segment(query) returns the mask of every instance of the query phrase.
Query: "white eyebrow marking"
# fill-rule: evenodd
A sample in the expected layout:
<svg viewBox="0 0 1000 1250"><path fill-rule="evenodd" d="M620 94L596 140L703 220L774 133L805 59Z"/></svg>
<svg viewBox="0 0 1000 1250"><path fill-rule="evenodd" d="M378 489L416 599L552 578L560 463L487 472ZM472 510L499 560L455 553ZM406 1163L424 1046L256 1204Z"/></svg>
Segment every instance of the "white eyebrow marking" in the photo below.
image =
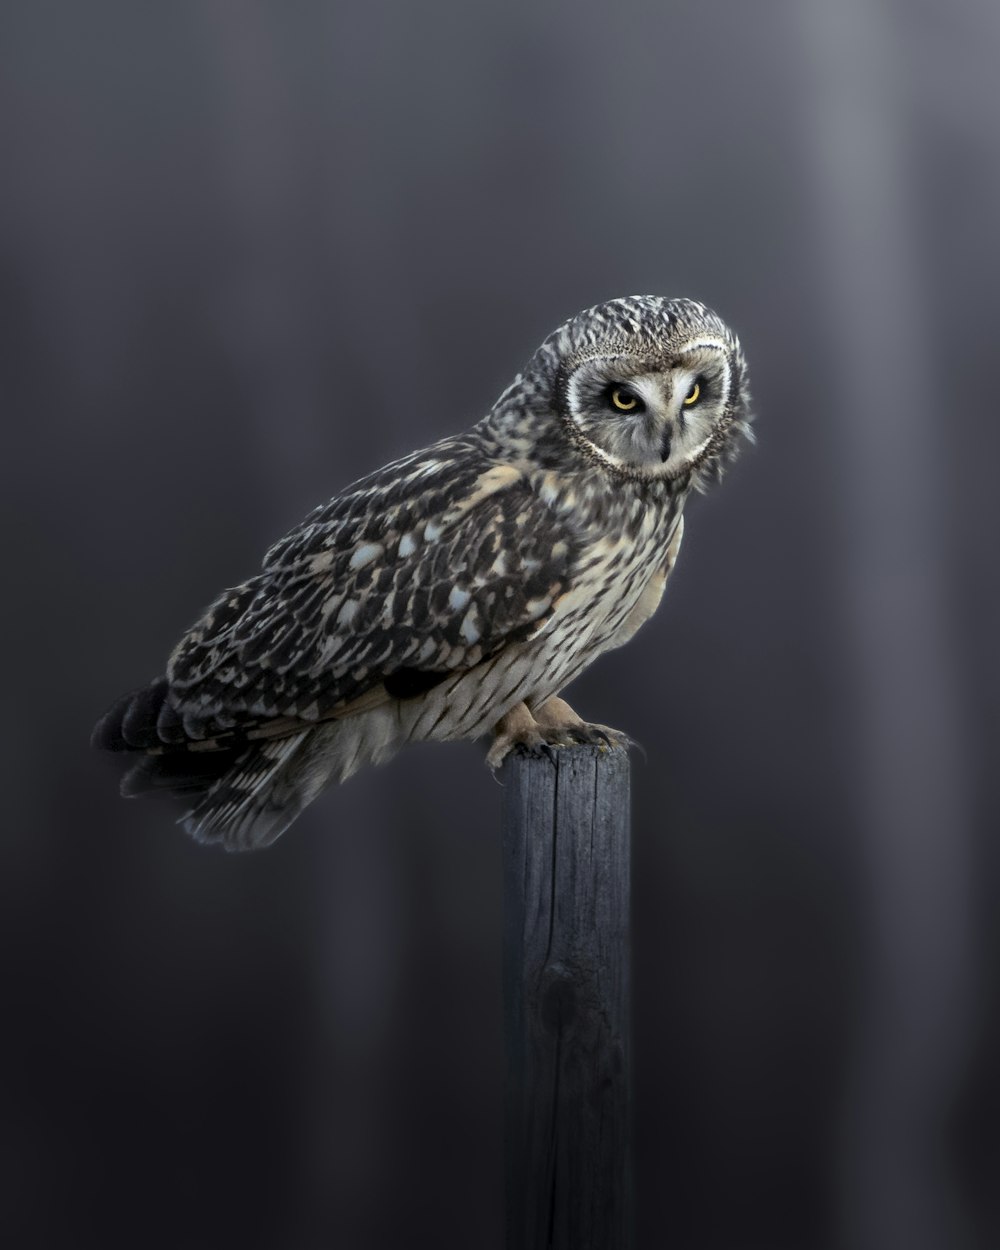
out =
<svg viewBox="0 0 1000 1250"><path fill-rule="evenodd" d="M663 408L663 392L656 382L655 375L645 374L630 379L628 385L631 389L639 394L645 403L647 408L657 413Z"/></svg>

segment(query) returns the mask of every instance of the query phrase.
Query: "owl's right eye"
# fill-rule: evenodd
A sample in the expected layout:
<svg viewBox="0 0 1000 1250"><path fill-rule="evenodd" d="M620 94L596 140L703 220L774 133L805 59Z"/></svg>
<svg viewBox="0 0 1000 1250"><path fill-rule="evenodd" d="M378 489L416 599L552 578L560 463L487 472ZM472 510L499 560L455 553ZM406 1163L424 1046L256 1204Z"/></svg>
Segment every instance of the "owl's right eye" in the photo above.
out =
<svg viewBox="0 0 1000 1250"><path fill-rule="evenodd" d="M645 406L643 402L636 393L626 386L613 386L609 388L608 395L610 406L618 412L629 413L635 413L643 410Z"/></svg>

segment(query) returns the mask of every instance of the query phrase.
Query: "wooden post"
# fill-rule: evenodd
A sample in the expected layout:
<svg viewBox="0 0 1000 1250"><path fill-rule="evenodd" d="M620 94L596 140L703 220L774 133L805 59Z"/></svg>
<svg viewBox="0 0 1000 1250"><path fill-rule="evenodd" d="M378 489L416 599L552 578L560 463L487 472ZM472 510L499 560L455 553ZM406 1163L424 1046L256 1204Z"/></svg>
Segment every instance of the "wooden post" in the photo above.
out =
<svg viewBox="0 0 1000 1250"><path fill-rule="evenodd" d="M504 987L507 1066L506 1119L507 1248L513 1250L627 1250L632 1245L629 926L630 870L629 766L627 753L590 747L556 748L550 758L514 754L503 767L504 939Z"/></svg>

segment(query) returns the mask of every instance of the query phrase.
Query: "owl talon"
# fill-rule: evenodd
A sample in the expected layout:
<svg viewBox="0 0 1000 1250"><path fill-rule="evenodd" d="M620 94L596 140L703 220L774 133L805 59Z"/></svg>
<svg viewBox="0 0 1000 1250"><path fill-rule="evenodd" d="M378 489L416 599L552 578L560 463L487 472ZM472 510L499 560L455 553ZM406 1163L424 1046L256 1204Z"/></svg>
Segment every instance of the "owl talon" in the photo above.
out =
<svg viewBox="0 0 1000 1250"><path fill-rule="evenodd" d="M609 751L627 750L633 743L627 734L602 725L590 724L583 724L574 730L574 739L581 744L594 745Z"/></svg>

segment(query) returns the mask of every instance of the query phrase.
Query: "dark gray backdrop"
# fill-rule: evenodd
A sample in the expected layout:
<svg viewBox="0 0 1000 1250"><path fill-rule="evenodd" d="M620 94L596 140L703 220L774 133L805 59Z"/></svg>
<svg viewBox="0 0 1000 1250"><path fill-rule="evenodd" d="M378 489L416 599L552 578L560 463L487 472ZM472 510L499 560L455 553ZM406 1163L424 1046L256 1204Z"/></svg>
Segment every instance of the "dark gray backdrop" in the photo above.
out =
<svg viewBox="0 0 1000 1250"><path fill-rule="evenodd" d="M629 729L649 753L635 764L635 1074L640 1248L956 1250L1000 1241L996 768L998 706L996 224L1000 210L996 76L1000 21L993 0L762 0L758 3L268 4L255 0L167 4L30 2L0 9L0 400L3 416L5 802L0 886L3 1016L0 1217L19 1247L495 1248L502 1244L499 797L475 745L416 749L319 801L285 841L259 857L229 858L189 844L167 808L118 801L113 770L86 749L90 725L113 695L158 673L177 634L222 585L250 575L269 541L361 472L477 419L546 332L582 306L629 291L692 295L713 304L741 332L751 364L761 440L714 495L691 505L684 553L661 617L574 687L582 712Z"/></svg>

